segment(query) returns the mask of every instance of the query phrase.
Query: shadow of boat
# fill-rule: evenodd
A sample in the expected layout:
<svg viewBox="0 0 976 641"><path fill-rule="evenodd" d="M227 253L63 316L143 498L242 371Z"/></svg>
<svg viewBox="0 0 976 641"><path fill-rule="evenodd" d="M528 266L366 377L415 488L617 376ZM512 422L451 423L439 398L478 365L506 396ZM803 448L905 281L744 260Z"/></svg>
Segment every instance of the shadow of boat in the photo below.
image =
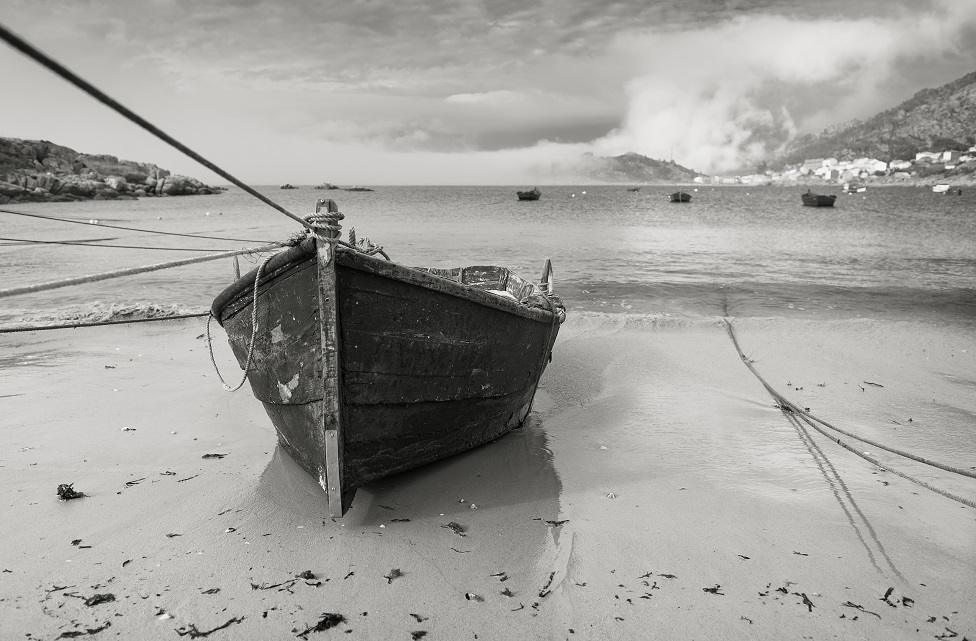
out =
<svg viewBox="0 0 976 641"><path fill-rule="evenodd" d="M413 470L390 476L361 487L354 502L342 520L348 527L376 525L393 519L459 521L474 511L504 509L505 521L538 517L555 518L558 513L561 484L554 466L543 421L536 413L531 413L522 427L486 445ZM296 517L314 520L327 518L321 487L278 445L259 479L256 494L277 511L284 511Z"/></svg>

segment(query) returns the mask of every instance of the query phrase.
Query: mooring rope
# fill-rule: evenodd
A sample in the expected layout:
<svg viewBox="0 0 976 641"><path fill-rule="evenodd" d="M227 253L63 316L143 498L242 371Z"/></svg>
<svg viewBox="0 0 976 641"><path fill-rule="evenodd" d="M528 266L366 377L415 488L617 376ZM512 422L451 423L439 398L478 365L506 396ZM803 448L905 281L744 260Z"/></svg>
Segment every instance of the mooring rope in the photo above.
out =
<svg viewBox="0 0 976 641"><path fill-rule="evenodd" d="M105 105L160 139L263 202L307 228L308 223L205 158L92 85L0 24L0 39Z"/></svg>
<svg viewBox="0 0 976 641"><path fill-rule="evenodd" d="M161 251L209 252L221 251L220 249L208 248L163 247L153 246L117 245L93 242L71 241L60 241L0 237L0 241L9 241L27 244L36 244L59 245L90 247L146 250Z"/></svg>
<svg viewBox="0 0 976 641"><path fill-rule="evenodd" d="M198 313L176 314L166 316L96 321L84 321L68 323L51 324L24 326L17 326L9 328L0 328L0 334L11 333L66 329L86 328L100 326L166 321L207 316L209 312Z"/></svg>
<svg viewBox="0 0 976 641"><path fill-rule="evenodd" d="M252 360L257 333L257 317L259 282L262 271L271 256L267 256L261 261L256 270L254 282L251 316L252 331L248 351L241 381L233 388L225 381L218 367L213 351L210 326L213 318L212 310L208 315L206 330L207 343L212 363L224 390L230 392L234 392L241 388L246 380Z"/></svg>
<svg viewBox="0 0 976 641"><path fill-rule="evenodd" d="M781 411L794 415L821 434L854 454L880 468L950 499L976 509L976 501L938 488L926 482L892 468L868 454L861 451L822 429L820 424L857 440L871 444L878 448L947 471L970 477L975 477L970 472L935 462L874 443L850 433L844 432L819 419L791 402L776 390L764 379L741 349L731 322L726 317L723 322L740 358L749 370L760 382L774 399Z"/></svg>
<svg viewBox="0 0 976 641"><path fill-rule="evenodd" d="M231 238L196 234L171 232L114 225L104 223L70 219L16 211L0 208L0 213L36 218L46 220L90 226L93 226L158 235L174 236L191 238L195 238L233 242L260 243L269 242L265 240Z"/></svg>
<svg viewBox="0 0 976 641"><path fill-rule="evenodd" d="M280 243L260 247L230 251L199 257L131 268L110 272L106 272L44 283L0 290L0 298L17 295L41 292L58 288L110 279L209 261L241 255L258 253L280 248Z"/></svg>

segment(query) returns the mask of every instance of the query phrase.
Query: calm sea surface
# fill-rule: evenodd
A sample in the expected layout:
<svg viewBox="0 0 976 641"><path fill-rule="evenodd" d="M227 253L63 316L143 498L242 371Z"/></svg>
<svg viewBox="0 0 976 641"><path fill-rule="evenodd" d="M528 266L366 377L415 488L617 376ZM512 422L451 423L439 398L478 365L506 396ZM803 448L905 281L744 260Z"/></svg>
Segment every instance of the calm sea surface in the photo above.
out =
<svg viewBox="0 0 976 641"><path fill-rule="evenodd" d="M820 191L839 194L835 208L811 208L800 205L801 187L698 187L690 204L671 204L666 198L668 187L645 187L634 193L621 186L547 186L537 202L517 202L514 187L378 187L371 192L262 189L263 193L300 216L312 211L317 197L334 197L345 215L344 234L351 227L384 247L394 261L414 266L505 265L532 279L540 276L546 257L553 259L557 292L573 312L711 318L727 313L735 316L903 319L952 324L976 325L976 189L940 196L923 187L873 187L863 194L847 195L834 188ZM284 239L301 229L296 223L234 187L223 195L64 204L9 204L0 209L154 230L235 238L253 242L206 240L164 236L0 214L1 237L52 241L105 239L97 243L168 248L228 250ZM0 324L102 315L114 306L163 306L200 312L233 277L231 259L29 295L0 299ZM0 239L0 259L6 288L198 256L200 252L25 244ZM257 259L243 259L242 270L250 269Z"/></svg>

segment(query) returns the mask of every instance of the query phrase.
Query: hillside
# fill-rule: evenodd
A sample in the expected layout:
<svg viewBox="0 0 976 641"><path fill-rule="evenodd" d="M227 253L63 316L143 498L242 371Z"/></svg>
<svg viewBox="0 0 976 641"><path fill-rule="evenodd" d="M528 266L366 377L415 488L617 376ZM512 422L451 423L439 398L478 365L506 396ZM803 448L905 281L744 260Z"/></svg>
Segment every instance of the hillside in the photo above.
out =
<svg viewBox="0 0 976 641"><path fill-rule="evenodd" d="M611 157L601 157L587 154L580 160L578 171L589 180L596 182L625 184L636 183L690 183L699 173L672 162L651 159L633 152Z"/></svg>
<svg viewBox="0 0 976 641"><path fill-rule="evenodd" d="M863 122L857 121L813 135L807 135L794 140L785 153L769 164L778 167L802 162L806 159L833 157L843 160L865 157L887 161L912 159L918 151L964 149L976 144L976 71L938 88L921 90L908 100Z"/></svg>
<svg viewBox="0 0 976 641"><path fill-rule="evenodd" d="M0 137L0 204L19 201L60 202L94 199L133 198L147 196L171 196L219 193L222 188L208 186L193 178L173 174L153 164L122 160L113 156L85 154L51 142Z"/></svg>

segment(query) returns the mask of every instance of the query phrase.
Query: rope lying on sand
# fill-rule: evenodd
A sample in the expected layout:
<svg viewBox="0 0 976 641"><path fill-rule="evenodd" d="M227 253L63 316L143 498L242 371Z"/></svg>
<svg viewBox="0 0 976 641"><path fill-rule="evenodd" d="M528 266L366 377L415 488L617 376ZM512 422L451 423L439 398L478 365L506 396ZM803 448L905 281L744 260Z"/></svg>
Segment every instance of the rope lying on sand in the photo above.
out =
<svg viewBox="0 0 976 641"><path fill-rule="evenodd" d="M725 318L723 322L741 360L760 382L774 399L781 411L801 420L809 426L844 448L870 463L943 496L976 509L976 501L953 494L883 464L873 457L844 442L840 438L825 431L824 427L891 453L896 454L939 469L976 479L976 473L940 463L883 445L840 429L818 418L791 402L766 382L753 365L751 361L743 352L735 334L731 321Z"/></svg>
<svg viewBox="0 0 976 641"><path fill-rule="evenodd" d="M264 246L231 251L199 257L131 268L110 272L106 272L44 283L0 290L0 298L17 295L40 292L58 288L110 279L209 261L246 254L250 254L273 250L281 247L280 242Z"/></svg>

